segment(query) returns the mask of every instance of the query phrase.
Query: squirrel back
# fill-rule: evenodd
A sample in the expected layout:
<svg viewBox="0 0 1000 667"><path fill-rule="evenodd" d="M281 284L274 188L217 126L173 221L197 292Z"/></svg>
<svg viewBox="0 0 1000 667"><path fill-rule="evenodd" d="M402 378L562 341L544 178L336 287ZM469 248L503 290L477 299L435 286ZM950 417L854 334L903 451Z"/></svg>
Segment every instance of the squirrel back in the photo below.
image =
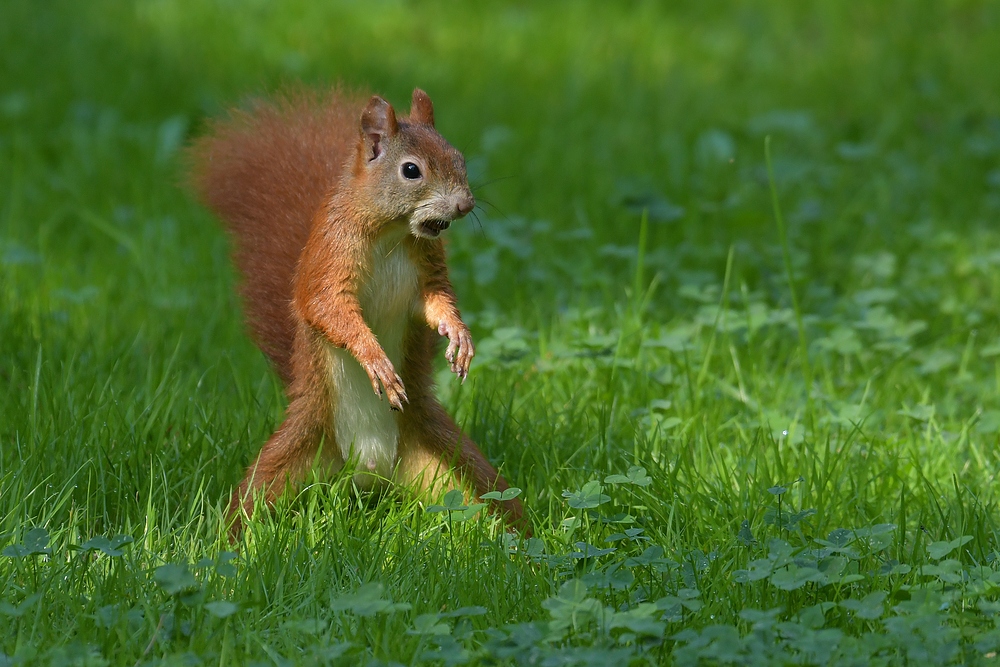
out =
<svg viewBox="0 0 1000 667"><path fill-rule="evenodd" d="M247 324L256 343L264 351L287 387L293 377L291 359L296 326L291 307L295 269L308 238L313 218L325 198L336 188L342 170L353 153L357 138L357 119L367 97L334 90L324 95L309 91L294 91L273 102L257 101L249 111L232 110L227 118L212 121L207 132L189 150L192 184L202 202L223 221L234 245L234 259L239 272Z"/></svg>

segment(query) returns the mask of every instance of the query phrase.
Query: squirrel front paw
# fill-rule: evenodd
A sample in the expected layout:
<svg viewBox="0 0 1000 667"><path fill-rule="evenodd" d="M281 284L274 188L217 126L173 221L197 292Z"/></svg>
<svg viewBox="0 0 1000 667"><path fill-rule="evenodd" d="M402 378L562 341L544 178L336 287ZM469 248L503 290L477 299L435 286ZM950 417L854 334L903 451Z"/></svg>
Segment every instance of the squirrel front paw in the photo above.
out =
<svg viewBox="0 0 1000 667"><path fill-rule="evenodd" d="M389 358L384 356L373 361L366 362L362 364L372 383L373 389L380 398L383 394L383 388L391 408L398 411L403 410L403 403L408 402L402 380L395 370Z"/></svg>
<svg viewBox="0 0 1000 667"><path fill-rule="evenodd" d="M449 341L445 356L450 365L450 370L461 378L463 384L467 377L470 364L475 352L470 330L460 319L454 321L441 321L437 329L440 335L448 337Z"/></svg>

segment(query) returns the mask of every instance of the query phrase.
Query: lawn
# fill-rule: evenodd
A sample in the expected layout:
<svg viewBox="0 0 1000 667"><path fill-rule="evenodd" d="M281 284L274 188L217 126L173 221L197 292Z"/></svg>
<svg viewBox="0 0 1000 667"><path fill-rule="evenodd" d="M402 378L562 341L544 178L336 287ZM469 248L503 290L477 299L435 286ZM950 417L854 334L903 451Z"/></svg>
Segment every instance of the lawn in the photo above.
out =
<svg viewBox="0 0 1000 667"><path fill-rule="evenodd" d="M176 0L4 1L0 15L0 665L491 664L540 665L671 664L995 664L1000 643L1000 6L987 0L745 3L653 2L445 3ZM229 544L222 516L231 489L285 410L281 384L245 334L225 234L183 187L183 146L226 108L299 81L378 91L404 110L414 85L431 93L440 132L465 154L480 207L448 232L452 280L479 351L463 386L439 359L439 396L524 499L535 536L523 540L459 501L428 507L404 498L359 496L346 478L316 479L252 523L246 542Z"/></svg>

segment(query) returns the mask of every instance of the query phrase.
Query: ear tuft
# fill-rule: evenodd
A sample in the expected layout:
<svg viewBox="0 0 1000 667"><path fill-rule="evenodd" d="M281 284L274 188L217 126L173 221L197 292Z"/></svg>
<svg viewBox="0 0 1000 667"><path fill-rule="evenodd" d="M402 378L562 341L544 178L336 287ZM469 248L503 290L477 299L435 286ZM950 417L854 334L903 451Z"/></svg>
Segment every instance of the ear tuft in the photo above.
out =
<svg viewBox="0 0 1000 667"><path fill-rule="evenodd" d="M371 161L379 157L384 149L382 143L385 139L390 138L398 132L398 125L395 113L392 106L384 99L374 94L361 114L361 124L362 140L366 146L367 160Z"/></svg>
<svg viewBox="0 0 1000 667"><path fill-rule="evenodd" d="M432 102L426 92L416 87L413 92L410 113L410 119L415 122L425 124L434 127L434 115Z"/></svg>

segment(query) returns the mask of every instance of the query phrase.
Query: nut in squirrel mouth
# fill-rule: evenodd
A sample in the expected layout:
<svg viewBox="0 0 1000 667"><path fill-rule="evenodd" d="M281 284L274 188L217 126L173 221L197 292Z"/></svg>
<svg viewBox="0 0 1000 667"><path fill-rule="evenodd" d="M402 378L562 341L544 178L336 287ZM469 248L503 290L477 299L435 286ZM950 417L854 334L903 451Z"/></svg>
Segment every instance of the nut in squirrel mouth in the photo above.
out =
<svg viewBox="0 0 1000 667"><path fill-rule="evenodd" d="M424 234L430 237L436 237L440 235L442 231L450 227L451 221L443 219L431 220L422 221L419 225L420 231Z"/></svg>

